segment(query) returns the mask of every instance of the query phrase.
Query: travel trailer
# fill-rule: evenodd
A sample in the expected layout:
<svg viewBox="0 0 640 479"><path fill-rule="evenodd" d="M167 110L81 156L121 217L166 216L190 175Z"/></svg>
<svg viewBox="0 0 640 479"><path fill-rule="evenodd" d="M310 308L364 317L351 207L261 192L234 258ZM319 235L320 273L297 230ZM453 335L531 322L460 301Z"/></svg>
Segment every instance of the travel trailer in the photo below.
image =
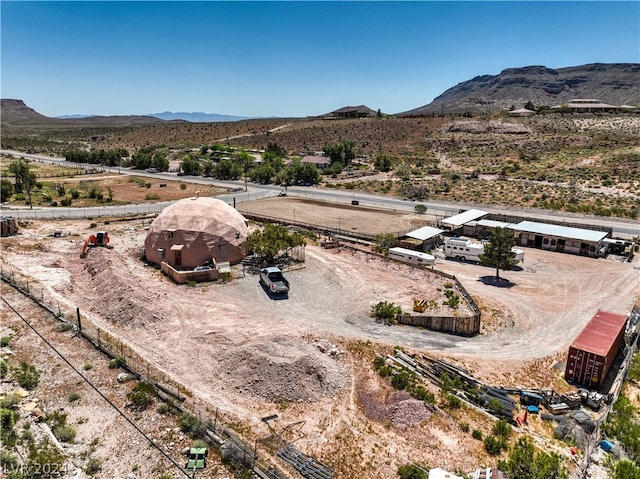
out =
<svg viewBox="0 0 640 479"><path fill-rule="evenodd" d="M411 264L429 266L433 266L435 263L435 257L429 254L422 252L399 247L396 247L390 248L388 256L393 259Z"/></svg>
<svg viewBox="0 0 640 479"><path fill-rule="evenodd" d="M471 261L480 262L479 255L484 252L484 246L485 242L481 243L474 242L467 238L455 237L453 238L447 238L444 243L443 249L446 257L464 261ZM524 251L516 248L512 248L512 252L516 254L515 258L519 263L524 261Z"/></svg>

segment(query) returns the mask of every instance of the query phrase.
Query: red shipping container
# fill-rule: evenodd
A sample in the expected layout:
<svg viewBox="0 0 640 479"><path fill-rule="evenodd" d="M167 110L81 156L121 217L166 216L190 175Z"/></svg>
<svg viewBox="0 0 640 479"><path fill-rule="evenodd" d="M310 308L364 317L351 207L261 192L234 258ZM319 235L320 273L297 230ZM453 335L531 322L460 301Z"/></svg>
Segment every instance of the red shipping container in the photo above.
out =
<svg viewBox="0 0 640 479"><path fill-rule="evenodd" d="M598 310L572 344L569 349L567 364L565 372L565 379L569 382L592 389L599 389L610 369L622 344L627 320L627 316L609 312Z"/></svg>

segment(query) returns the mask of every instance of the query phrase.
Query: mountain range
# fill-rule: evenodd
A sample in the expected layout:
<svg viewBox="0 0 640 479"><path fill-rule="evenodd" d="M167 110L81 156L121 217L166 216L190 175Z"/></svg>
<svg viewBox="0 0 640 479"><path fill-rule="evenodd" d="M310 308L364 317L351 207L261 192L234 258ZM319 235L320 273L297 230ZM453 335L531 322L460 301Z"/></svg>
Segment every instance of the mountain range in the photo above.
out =
<svg viewBox="0 0 640 479"><path fill-rule="evenodd" d="M623 104L640 106L640 64L635 63L615 64L605 64L595 63L580 66L552 69L542 66L531 66L505 69L499 75L482 75L461 83L447 90L428 104L399 114L403 116L470 112L475 113L494 112L514 106L518 109L530 100L536 106L553 106L568 102L574 99L597 99L605 103L618 106Z"/></svg>
<svg viewBox="0 0 640 479"><path fill-rule="evenodd" d="M611 105L640 105L640 63L625 63L607 64L595 63L579 66L553 69L542 66L532 66L505 69L499 75L482 75L454 86L435 98L431 103L397 114L399 116L413 116L464 113L490 113L513 107L519 108L530 101L536 106L553 106L582 98L596 99ZM1 99L1 119L3 127L12 126L46 126L66 127L89 126L129 126L170 121L205 122L229 122L249 119L245 117L197 112L166 112L143 115L101 116L68 115L55 118L46 117L26 105L21 99Z"/></svg>
<svg viewBox="0 0 640 479"><path fill-rule="evenodd" d="M143 116L152 117L167 121L180 120L191 122L229 122L249 119L249 117L199 112L176 112L167 111L160 113L150 113ZM61 119L80 119L93 117L97 115L74 114L69 115L65 115L54 117Z"/></svg>

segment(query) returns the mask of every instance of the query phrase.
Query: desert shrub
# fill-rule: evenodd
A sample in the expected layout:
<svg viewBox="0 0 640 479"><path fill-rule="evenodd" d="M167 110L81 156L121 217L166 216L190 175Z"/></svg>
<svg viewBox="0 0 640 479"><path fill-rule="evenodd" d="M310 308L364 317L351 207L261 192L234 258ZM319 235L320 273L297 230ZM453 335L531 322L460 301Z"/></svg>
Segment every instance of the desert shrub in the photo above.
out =
<svg viewBox="0 0 640 479"><path fill-rule="evenodd" d="M91 458L87 463L84 470L86 474L92 476L96 474L101 471L102 465L101 461L99 459L95 458Z"/></svg>
<svg viewBox="0 0 640 479"><path fill-rule="evenodd" d="M427 207L425 205L421 204L417 204L414 208L415 212L418 214L423 214L427 211Z"/></svg>
<svg viewBox="0 0 640 479"><path fill-rule="evenodd" d="M75 439L76 435L76 430L71 426L67 425L63 425L56 428L52 430L52 431L57 440L61 442L71 443Z"/></svg>
<svg viewBox="0 0 640 479"><path fill-rule="evenodd" d="M30 364L25 361L21 361L19 367L12 369L12 374L15 379L21 387L27 390L32 390L38 385L40 374L37 370L35 366Z"/></svg>
<svg viewBox="0 0 640 479"><path fill-rule="evenodd" d="M174 411L171 405L167 403L160 403L157 408L157 412L160 414L165 415L170 414Z"/></svg>
<svg viewBox="0 0 640 479"><path fill-rule="evenodd" d="M150 192L152 193L147 193L145 196L145 200L158 200L161 198L159 194L155 192Z"/></svg>
<svg viewBox="0 0 640 479"><path fill-rule="evenodd" d="M190 434L193 438L200 438L205 437L206 431L206 426L196 417L189 413L185 412L180 415L179 422L179 426L182 432Z"/></svg>
<svg viewBox="0 0 640 479"><path fill-rule="evenodd" d="M452 394L448 394L445 399L446 399L446 404L445 402L446 407L450 408L451 409L457 409L461 407L462 406L462 402L459 397L456 396Z"/></svg>
<svg viewBox="0 0 640 479"><path fill-rule="evenodd" d="M435 396L432 392L427 390L423 385L418 385L411 388L408 392L416 399L421 400L429 404L435 404Z"/></svg>
<svg viewBox="0 0 640 479"><path fill-rule="evenodd" d="M83 369L86 371L91 370L93 367L92 363L88 362L84 364Z"/></svg>
<svg viewBox="0 0 640 479"><path fill-rule="evenodd" d="M72 202L72 199L68 197L66 197L60 200L60 202L61 206L66 207L67 207L71 206Z"/></svg>
<svg viewBox="0 0 640 479"><path fill-rule="evenodd" d="M47 415L46 420L57 440L61 442L71 442L75 439L76 431L73 427L66 424L67 420L67 413L60 411L53 411Z"/></svg>
<svg viewBox="0 0 640 479"><path fill-rule="evenodd" d="M3 336L5 337L0 338L0 347L6 347L10 344L11 338L10 336Z"/></svg>
<svg viewBox="0 0 640 479"><path fill-rule="evenodd" d="M71 323L67 322L62 322L57 325L56 330L59 332L64 332L69 331L73 329L73 325Z"/></svg>
<svg viewBox="0 0 640 479"><path fill-rule="evenodd" d="M391 378L391 383L394 388L399 390L403 390L408 388L411 383L415 380L415 376L410 371L406 370L402 370Z"/></svg>
<svg viewBox="0 0 640 479"><path fill-rule="evenodd" d="M79 393L74 391L75 392L71 392L67 397L67 400L70 402L74 402L79 400L81 396Z"/></svg>
<svg viewBox="0 0 640 479"><path fill-rule="evenodd" d="M9 395L4 397L0 399L0 408L5 409L15 409L22 399L16 394L11 394Z"/></svg>
<svg viewBox="0 0 640 479"><path fill-rule="evenodd" d="M485 438L484 443L485 450L488 454L493 455L499 455L503 450L507 448L507 444L506 439L502 437L497 437L492 435Z"/></svg>
<svg viewBox="0 0 640 479"><path fill-rule="evenodd" d="M8 363L2 358L0 358L0 378L4 378L7 374L8 370Z"/></svg>
<svg viewBox="0 0 640 479"><path fill-rule="evenodd" d="M187 186L185 183L181 183L180 185L180 189L182 190L186 190Z"/></svg>
<svg viewBox="0 0 640 479"><path fill-rule="evenodd" d="M628 372L628 378L631 380L640 381L640 353L636 353L633 357Z"/></svg>
<svg viewBox="0 0 640 479"><path fill-rule="evenodd" d="M396 321L398 316L402 315L402 308L394 303L385 301L381 301L373 306L372 310L372 314L376 319L391 323Z"/></svg>
<svg viewBox="0 0 640 479"><path fill-rule="evenodd" d="M467 422L461 422L459 425L460 428L463 432L468 433L470 429L469 423Z"/></svg>
<svg viewBox="0 0 640 479"><path fill-rule="evenodd" d="M386 362L384 358L379 356L378 356L374 359L373 363L374 369L377 371L379 371L382 367L386 365Z"/></svg>
<svg viewBox="0 0 640 479"><path fill-rule="evenodd" d="M109 369L113 369L118 368L125 364L127 364L126 363L125 359L119 356L116 357L110 360L109 365Z"/></svg>
<svg viewBox="0 0 640 479"><path fill-rule="evenodd" d="M64 464L66 461L66 457L57 447L50 443L48 438L38 443L34 441L29 441L28 445L29 451L28 462L27 466L31 465L28 470L35 470L34 465L40 466L47 464L51 465L56 464ZM35 477L30 475L29 477Z"/></svg>
<svg viewBox="0 0 640 479"><path fill-rule="evenodd" d="M19 466L18 459L10 454L8 451L2 450L0 453L0 470L7 471L17 471Z"/></svg>
<svg viewBox="0 0 640 479"><path fill-rule="evenodd" d="M398 467L397 472L398 476L402 479L428 479L428 473L423 469L413 464L407 464L402 466Z"/></svg>
<svg viewBox="0 0 640 479"><path fill-rule="evenodd" d="M503 437L506 439L510 437L512 430L511 426L503 419L499 419L494 425L492 429L492 433L496 436Z"/></svg>
<svg viewBox="0 0 640 479"><path fill-rule="evenodd" d="M477 440L482 440L483 436L482 432L479 430L478 429L474 429L472 432L472 437Z"/></svg>
<svg viewBox="0 0 640 479"><path fill-rule="evenodd" d="M157 394L155 386L151 383L142 381L137 384L127 395L127 397L130 402L130 407L139 411L146 410L153 402Z"/></svg>

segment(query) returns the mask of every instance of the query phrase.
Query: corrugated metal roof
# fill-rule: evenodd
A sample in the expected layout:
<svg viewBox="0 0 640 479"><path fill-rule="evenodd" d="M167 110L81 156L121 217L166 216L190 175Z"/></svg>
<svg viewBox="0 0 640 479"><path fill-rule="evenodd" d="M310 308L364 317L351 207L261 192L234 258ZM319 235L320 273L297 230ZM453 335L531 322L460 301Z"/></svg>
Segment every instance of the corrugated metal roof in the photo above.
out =
<svg viewBox="0 0 640 479"><path fill-rule="evenodd" d="M482 219L477 222L477 226L482 226L494 228L500 227L504 228L513 225L513 223L509 223L500 221L484 219Z"/></svg>
<svg viewBox="0 0 640 479"><path fill-rule="evenodd" d="M439 234L443 233L443 230L429 226L425 226L410 232L405 235L411 238L414 238L419 240L424 241L438 235Z"/></svg>
<svg viewBox="0 0 640 479"><path fill-rule="evenodd" d="M507 227L514 230L545 235L596 242L600 241L608 235L608 232L582 229L552 224L540 223L528 221L524 221Z"/></svg>
<svg viewBox="0 0 640 479"><path fill-rule="evenodd" d="M466 223L477 219L489 213L481 210L472 209L462 213L452 216L443 220L443 223L455 226L460 226Z"/></svg>
<svg viewBox="0 0 640 479"><path fill-rule="evenodd" d="M607 355L621 330L625 327L627 316L609 312L598 310L571 345L574 348L603 356Z"/></svg>

